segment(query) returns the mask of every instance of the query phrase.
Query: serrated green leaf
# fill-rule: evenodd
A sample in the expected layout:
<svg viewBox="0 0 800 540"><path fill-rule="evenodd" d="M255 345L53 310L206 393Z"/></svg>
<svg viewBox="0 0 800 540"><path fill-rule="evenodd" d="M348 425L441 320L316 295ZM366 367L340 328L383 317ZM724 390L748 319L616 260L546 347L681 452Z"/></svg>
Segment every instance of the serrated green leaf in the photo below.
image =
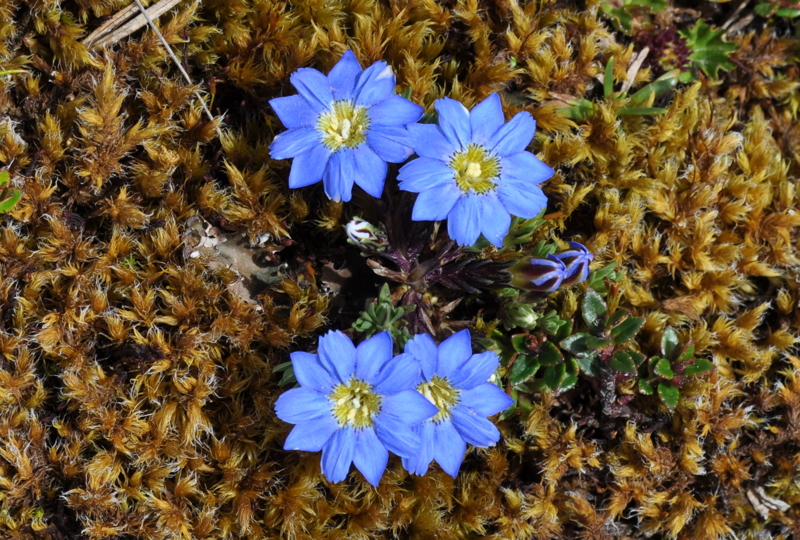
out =
<svg viewBox="0 0 800 540"><path fill-rule="evenodd" d="M552 390L558 390L566 375L566 366L564 363L560 363L549 367L544 371L544 380Z"/></svg>
<svg viewBox="0 0 800 540"><path fill-rule="evenodd" d="M659 383L658 388L658 394L661 399L668 408L673 409L675 408L677 404L680 397L680 392L677 388L669 384L663 383Z"/></svg>
<svg viewBox="0 0 800 540"><path fill-rule="evenodd" d="M730 53L738 49L738 44L723 42L723 37L727 31L721 29L717 30L709 26L702 20L698 20L693 28L679 32L681 36L685 38L688 46L692 53L689 57L701 70L709 76L717 78L720 69L727 70L733 69L735 65L729 60Z"/></svg>
<svg viewBox="0 0 800 540"><path fill-rule="evenodd" d="M542 366L551 366L563 361L563 356L561 352L553 343L548 341L548 342L543 343L539 350L538 358L539 362Z"/></svg>
<svg viewBox="0 0 800 540"><path fill-rule="evenodd" d="M632 375L636 373L636 366L629 353L622 351L618 351L613 356L610 363L611 368L619 373L627 375Z"/></svg>
<svg viewBox="0 0 800 540"><path fill-rule="evenodd" d="M640 393L648 395L652 395L654 393L654 389L651 384L647 381L643 379L638 381L638 386Z"/></svg>
<svg viewBox="0 0 800 540"><path fill-rule="evenodd" d="M653 368L654 373L663 378L668 379L673 379L675 375L670 363L666 358L656 358L654 363Z"/></svg>
<svg viewBox="0 0 800 540"><path fill-rule="evenodd" d="M526 355L519 355L516 359L509 372L509 382L513 385L521 384L530 379L538 371L540 364L537 359Z"/></svg>
<svg viewBox="0 0 800 540"><path fill-rule="evenodd" d="M616 344L624 344L635 336L644 324L645 320L644 318L636 317L629 317L615 327L611 329L610 334Z"/></svg>
<svg viewBox="0 0 800 540"><path fill-rule="evenodd" d="M586 333L578 333L567 337L559 343L560 348L573 354L578 355L590 353L590 350L587 344L587 339L592 336Z"/></svg>
<svg viewBox="0 0 800 540"><path fill-rule="evenodd" d="M702 359L696 359L694 363L690 365L685 367L683 371L683 375L688 376L692 376L696 375L710 371L714 369L714 364L708 360Z"/></svg>
<svg viewBox="0 0 800 540"><path fill-rule="evenodd" d="M582 302L582 315L584 320L592 332L596 333L604 330L607 314L607 307L601 296L592 289L587 289Z"/></svg>
<svg viewBox="0 0 800 540"><path fill-rule="evenodd" d="M669 327L663 331L661 342L661 350L662 356L671 360L677 359L676 353L680 344L677 333L673 328Z"/></svg>

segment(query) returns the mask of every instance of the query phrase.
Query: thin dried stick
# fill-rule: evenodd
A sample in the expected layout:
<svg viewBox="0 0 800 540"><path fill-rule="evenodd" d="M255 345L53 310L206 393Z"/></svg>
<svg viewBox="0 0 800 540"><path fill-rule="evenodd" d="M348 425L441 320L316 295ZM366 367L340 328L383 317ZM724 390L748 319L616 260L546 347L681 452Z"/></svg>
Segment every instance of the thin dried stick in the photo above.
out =
<svg viewBox="0 0 800 540"><path fill-rule="evenodd" d="M149 25L159 38L169 55L189 85L194 85L188 74L184 69L181 62L174 53L169 44L160 32L155 25L153 20L147 12L140 0L135 0L140 10L146 19ZM195 89L193 92L200 101L202 107L211 122L213 122L214 118L204 101L199 91ZM216 130L218 137L222 136L221 131L217 125Z"/></svg>
<svg viewBox="0 0 800 540"><path fill-rule="evenodd" d="M139 10L138 6L134 2L121 10L83 40L83 44L91 50L98 49L123 39L147 24L147 19L142 13L134 17ZM160 0L145 11L151 18L157 18L179 3L182 0Z"/></svg>

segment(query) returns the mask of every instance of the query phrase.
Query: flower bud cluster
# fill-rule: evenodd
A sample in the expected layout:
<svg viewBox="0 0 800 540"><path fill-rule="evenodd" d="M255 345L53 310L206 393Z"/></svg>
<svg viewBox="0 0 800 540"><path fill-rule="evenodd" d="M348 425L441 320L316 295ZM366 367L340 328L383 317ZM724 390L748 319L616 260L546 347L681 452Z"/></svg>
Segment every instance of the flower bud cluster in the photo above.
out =
<svg viewBox="0 0 800 540"><path fill-rule="evenodd" d="M570 286L585 281L589 274L589 266L594 257L585 246L577 242L569 242L570 249L559 253L549 255L545 258L526 258L519 261L510 268L513 277L512 282L514 286L525 290L539 292L553 292L562 286Z"/></svg>

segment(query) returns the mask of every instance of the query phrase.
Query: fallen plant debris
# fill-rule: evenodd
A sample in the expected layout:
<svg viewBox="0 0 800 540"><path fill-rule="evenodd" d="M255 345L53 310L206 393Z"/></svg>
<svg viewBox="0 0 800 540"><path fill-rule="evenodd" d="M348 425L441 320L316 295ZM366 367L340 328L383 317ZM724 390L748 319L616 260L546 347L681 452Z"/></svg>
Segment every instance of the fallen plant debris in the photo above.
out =
<svg viewBox="0 0 800 540"><path fill-rule="evenodd" d="M794 538L800 535L800 319L799 88L797 6L790 2L411 0L149 1L152 24L108 34L118 21L138 18L142 9L130 0L0 1L0 537L17 540L122 539L642 539ZM382 359L415 355L419 378L403 380L434 419L406 419L420 442L380 462L362 452L356 460L293 449L281 399L305 384L290 355L314 356L331 334L352 344L383 342ZM345 55L360 66L380 65L372 85L417 115L397 125L443 136L408 143L382 170L381 185L340 175L338 185L291 182L294 164L270 150L290 132L278 105L292 99L294 72L330 74ZM524 176L520 196L503 206L512 217L495 231L481 205L449 232L451 215L429 200L419 221L412 217L421 189L403 190L397 174L425 152L459 174L466 196L492 192L494 148L466 152L476 127L456 124L489 102L494 112L477 132L533 118L537 128L518 150L553 171ZM312 425L328 414L364 429L378 409L369 375L358 385L341 379L336 399L318 398ZM358 146L359 113L333 101L324 105L343 117L297 127L329 133L329 151ZM474 433L438 433L456 410L473 414ZM517 263L548 276L539 284L513 287ZM455 379L476 356L485 360L472 390ZM452 355L453 339L470 355ZM440 371L443 359L464 368ZM463 397L478 387L484 400Z"/></svg>

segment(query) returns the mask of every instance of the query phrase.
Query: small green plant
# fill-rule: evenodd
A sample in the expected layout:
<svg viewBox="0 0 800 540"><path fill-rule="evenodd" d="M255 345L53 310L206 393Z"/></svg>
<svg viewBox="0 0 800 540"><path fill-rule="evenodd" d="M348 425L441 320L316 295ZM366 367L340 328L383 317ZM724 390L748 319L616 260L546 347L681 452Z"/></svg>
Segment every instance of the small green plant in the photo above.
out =
<svg viewBox="0 0 800 540"><path fill-rule="evenodd" d="M792 19L800 17L800 3L796 2L793 4L785 0L779 0L773 2L763 1L756 4L754 11L759 15L766 18L774 16Z"/></svg>
<svg viewBox="0 0 800 540"><path fill-rule="evenodd" d="M607 63L604 74L603 89L605 101L621 102L616 113L620 115L637 116L661 114L665 113L666 109L657 107L647 106L652 101L677 85L681 71L677 69L670 70L629 97L625 91L613 92L613 76L614 60L612 56ZM591 117L599 110L599 104L582 98L568 102L570 106L561 109L561 114L573 120L583 120Z"/></svg>
<svg viewBox="0 0 800 540"><path fill-rule="evenodd" d="M384 284L381 289L377 298L360 316L352 325L355 330L365 334L366 339L382 331L389 331L394 341L402 348L411 336L404 326L408 323L402 318L415 309L415 305L394 306L388 284Z"/></svg>
<svg viewBox="0 0 800 540"><path fill-rule="evenodd" d="M667 328L662 335L660 346L660 356L654 356L644 362L644 356L639 353L631 359L631 364L635 364L639 379L637 383L637 388L641 394L651 395L656 393L665 405L671 409L677 405L680 395L680 387L686 382L687 378L707 372L714 369L713 363L705 359L694 358L694 345L691 340L684 343L680 342L677 332L671 328Z"/></svg>
<svg viewBox="0 0 800 540"><path fill-rule="evenodd" d="M701 70L708 76L717 78L720 69L727 71L735 67L729 58L730 53L738 49L738 45L722 41L726 31L721 29L717 30L709 26L699 19L693 28L678 32L686 41L687 45L692 52L689 58ZM682 78L682 82L687 82Z"/></svg>
<svg viewBox="0 0 800 540"><path fill-rule="evenodd" d="M22 197L22 193L19 189L15 189L8 185L9 181L9 175L8 170L2 170L0 173L0 213L8 212L13 208Z"/></svg>
<svg viewBox="0 0 800 540"><path fill-rule="evenodd" d="M664 11L667 6L666 0L604 0L600 5L601 11L612 20L613 24L620 30L629 35L632 33L632 23L635 16L642 12L653 13L658 13Z"/></svg>

